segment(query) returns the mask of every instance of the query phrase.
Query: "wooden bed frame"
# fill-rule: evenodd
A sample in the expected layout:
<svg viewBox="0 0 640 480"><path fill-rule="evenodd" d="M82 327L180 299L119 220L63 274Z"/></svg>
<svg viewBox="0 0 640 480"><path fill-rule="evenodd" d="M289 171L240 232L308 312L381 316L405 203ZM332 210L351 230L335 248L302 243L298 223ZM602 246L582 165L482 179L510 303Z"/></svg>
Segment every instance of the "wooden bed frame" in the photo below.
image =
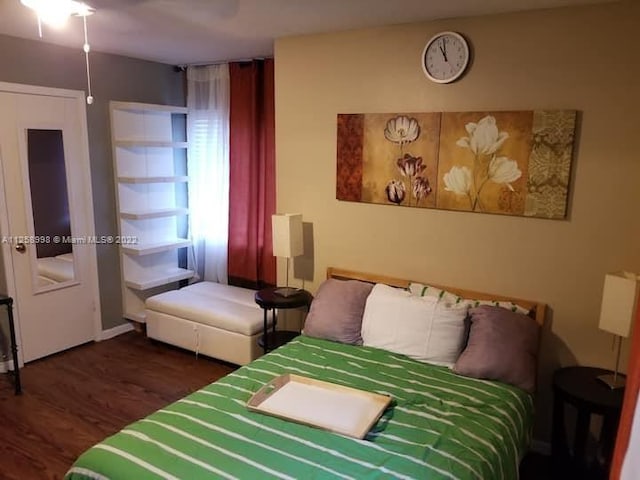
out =
<svg viewBox="0 0 640 480"><path fill-rule="evenodd" d="M452 293L468 299L505 301L515 303L524 308L529 309L529 316L535 319L542 328L544 324L546 305L543 303L510 297L502 295L497 295L452 287L445 286L424 282L402 279L386 276L359 272L331 267L327 267L327 278L347 280L358 280L371 283L381 283L392 286L402 288L408 288L410 283L426 283L437 288L448 291Z"/></svg>

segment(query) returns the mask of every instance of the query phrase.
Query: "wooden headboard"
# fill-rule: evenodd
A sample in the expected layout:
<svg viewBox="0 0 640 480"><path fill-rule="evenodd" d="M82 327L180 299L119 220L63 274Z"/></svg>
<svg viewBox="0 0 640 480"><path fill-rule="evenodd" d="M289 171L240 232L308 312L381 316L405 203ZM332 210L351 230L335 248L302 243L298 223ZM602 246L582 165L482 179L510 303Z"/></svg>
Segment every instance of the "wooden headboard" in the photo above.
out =
<svg viewBox="0 0 640 480"><path fill-rule="evenodd" d="M524 308L529 309L529 315L537 321L541 327L544 323L546 305L543 303L500 295L474 291L434 284L429 282L400 279L381 275L358 272L331 267L327 268L327 278L332 278L344 280L358 280L371 283L381 283L392 286L402 288L408 288L410 283L414 282L425 283L468 299L505 301L515 303Z"/></svg>

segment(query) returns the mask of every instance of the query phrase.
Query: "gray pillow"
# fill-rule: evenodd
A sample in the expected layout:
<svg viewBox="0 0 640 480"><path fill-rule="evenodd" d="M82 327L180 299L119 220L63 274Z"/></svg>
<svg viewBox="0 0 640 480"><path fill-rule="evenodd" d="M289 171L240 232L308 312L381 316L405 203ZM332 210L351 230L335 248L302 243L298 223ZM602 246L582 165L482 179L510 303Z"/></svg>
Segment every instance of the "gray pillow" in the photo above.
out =
<svg viewBox="0 0 640 480"><path fill-rule="evenodd" d="M358 345L362 345L361 328L363 314L367 298L374 285L356 280L344 280L328 279L321 284L311 305L310 311L306 319L303 333L308 336L326 339L344 343Z"/></svg>
<svg viewBox="0 0 640 480"><path fill-rule="evenodd" d="M535 320L525 315L494 306L481 306L469 310L471 322L468 343L452 369L457 373L468 377L496 380L519 387L531 393L535 390L535 382L539 332L539 326Z"/></svg>

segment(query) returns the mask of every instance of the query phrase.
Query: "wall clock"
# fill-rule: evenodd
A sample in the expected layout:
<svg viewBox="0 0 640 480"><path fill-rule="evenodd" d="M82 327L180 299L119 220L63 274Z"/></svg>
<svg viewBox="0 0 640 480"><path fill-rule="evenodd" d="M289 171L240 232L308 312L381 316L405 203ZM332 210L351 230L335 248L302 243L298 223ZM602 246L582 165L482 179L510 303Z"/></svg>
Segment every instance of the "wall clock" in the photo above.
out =
<svg viewBox="0 0 640 480"><path fill-rule="evenodd" d="M421 61L423 70L427 77L434 82L439 83L451 83L463 75L469 63L470 53L468 44L464 37L458 33L448 31L438 33L427 42L422 54Z"/></svg>

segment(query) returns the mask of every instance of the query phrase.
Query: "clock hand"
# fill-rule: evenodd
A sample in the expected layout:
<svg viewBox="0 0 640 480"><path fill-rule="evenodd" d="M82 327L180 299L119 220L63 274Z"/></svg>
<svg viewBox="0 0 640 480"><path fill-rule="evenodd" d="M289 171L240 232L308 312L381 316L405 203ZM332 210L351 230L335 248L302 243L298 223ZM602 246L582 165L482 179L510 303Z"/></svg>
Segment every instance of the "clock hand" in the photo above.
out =
<svg viewBox="0 0 640 480"><path fill-rule="evenodd" d="M441 43L439 46L441 52L444 58L445 62L448 62L448 60L446 52L446 45L443 39Z"/></svg>

